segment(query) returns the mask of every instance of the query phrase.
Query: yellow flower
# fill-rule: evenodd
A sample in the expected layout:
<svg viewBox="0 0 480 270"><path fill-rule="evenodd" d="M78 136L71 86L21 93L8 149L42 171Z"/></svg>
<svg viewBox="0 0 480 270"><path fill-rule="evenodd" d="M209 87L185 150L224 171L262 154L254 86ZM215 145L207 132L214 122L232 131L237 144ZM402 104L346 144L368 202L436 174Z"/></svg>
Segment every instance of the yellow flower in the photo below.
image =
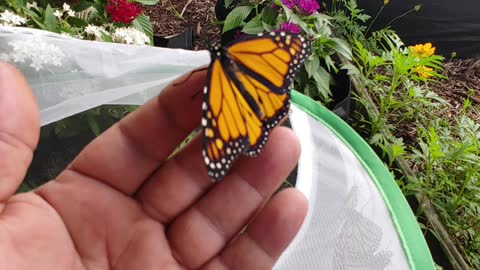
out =
<svg viewBox="0 0 480 270"><path fill-rule="evenodd" d="M432 74L433 68L430 68L426 66L418 66L413 69L413 71L417 72L420 77L424 78L428 78L432 76Z"/></svg>
<svg viewBox="0 0 480 270"><path fill-rule="evenodd" d="M414 46L409 46L409 47L412 51L414 56L418 57L422 57L422 58L430 56L434 54L435 52L436 47L432 47L432 45L429 41L428 43L422 44L418 44Z"/></svg>
<svg viewBox="0 0 480 270"><path fill-rule="evenodd" d="M383 1L385 6L386 5L389 3L389 0L385 0Z"/></svg>

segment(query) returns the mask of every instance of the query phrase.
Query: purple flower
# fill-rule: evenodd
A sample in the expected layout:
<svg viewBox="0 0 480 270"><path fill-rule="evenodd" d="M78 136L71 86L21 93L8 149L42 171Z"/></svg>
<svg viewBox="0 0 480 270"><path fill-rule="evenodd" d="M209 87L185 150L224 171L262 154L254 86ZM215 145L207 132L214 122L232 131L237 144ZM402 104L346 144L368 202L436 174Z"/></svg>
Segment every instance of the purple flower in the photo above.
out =
<svg viewBox="0 0 480 270"><path fill-rule="evenodd" d="M301 12L302 13L306 15L310 15L315 13L320 7L317 1L318 0L299 0L297 4L298 7Z"/></svg>
<svg viewBox="0 0 480 270"><path fill-rule="evenodd" d="M282 4L283 4L289 8L289 9L293 9L295 5L296 5L299 0L282 0Z"/></svg>
<svg viewBox="0 0 480 270"><path fill-rule="evenodd" d="M294 10L295 7L297 7L300 13L304 14L305 15L310 15L315 13L320 7L317 0L282 0L282 3L290 9Z"/></svg>
<svg viewBox="0 0 480 270"><path fill-rule="evenodd" d="M279 29L276 30L277 32L282 31L291 33L295 34L299 34L301 31L301 30L295 23L289 22L284 22L280 24Z"/></svg>

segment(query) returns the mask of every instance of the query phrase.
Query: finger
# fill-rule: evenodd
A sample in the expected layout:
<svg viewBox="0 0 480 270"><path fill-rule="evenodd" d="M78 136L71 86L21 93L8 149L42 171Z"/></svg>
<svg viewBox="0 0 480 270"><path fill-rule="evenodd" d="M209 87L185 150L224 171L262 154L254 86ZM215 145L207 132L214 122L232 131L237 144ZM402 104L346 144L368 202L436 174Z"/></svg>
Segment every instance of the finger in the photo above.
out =
<svg viewBox="0 0 480 270"><path fill-rule="evenodd" d="M201 153L201 145L200 136L198 136L178 154L163 165L161 169L157 170L136 194L137 200L141 203L143 208L149 216L161 223L168 224L176 217L206 193L206 191L215 184L207 174Z"/></svg>
<svg viewBox="0 0 480 270"><path fill-rule="evenodd" d="M278 193L260 213L247 228L246 232L242 234L236 239L217 257L207 264L203 269L228 269L232 270L237 269L271 269L282 253L293 239L299 230L307 212L308 204L306 199L301 192L291 188Z"/></svg>
<svg viewBox="0 0 480 270"><path fill-rule="evenodd" d="M33 156L33 150L37 145L39 134L39 111L34 98L26 81L20 72L10 65L0 62L0 201L3 201L14 193L23 179Z"/></svg>
<svg viewBox="0 0 480 270"><path fill-rule="evenodd" d="M203 89L206 71L198 71L182 76L161 92L159 96L129 115L113 126L89 144L70 165L69 169L98 180L129 195L135 192L143 182L168 156L181 141L199 124L201 111L201 98L192 99L192 96Z"/></svg>
<svg viewBox="0 0 480 270"><path fill-rule="evenodd" d="M300 150L299 144L294 132L287 128L277 128L270 134L270 139L261 155L256 158L246 158L238 161L238 165L234 167L229 175L183 214L173 221L167 232L172 248L181 262L189 269L195 269L203 265L218 253L247 223L250 218L264 202L279 186L292 170L297 162ZM185 182L180 180L179 186Z"/></svg>
<svg viewBox="0 0 480 270"><path fill-rule="evenodd" d="M201 152L201 147L200 136L198 136L174 158L165 163L160 170L156 171L138 192L137 197L142 204L144 209L151 217L164 224L168 224L173 219L183 212L201 197L214 184L211 179L206 173L206 169ZM279 127L280 135L271 136L268 144L275 144L276 141L275 136L285 136L284 142L280 142L281 146L272 146L274 147L283 148L284 144L292 148L291 151L299 151L296 138L289 129L283 130L285 128ZM234 166L230 175L234 175L236 171L242 170L241 164L247 162L255 162L246 157L242 157ZM272 183L260 181L258 184L272 185ZM290 156L295 159L296 153ZM292 143L288 143L290 139L294 139ZM288 135L281 135L286 131ZM275 183L281 179L274 179ZM290 151L288 147L285 151ZM230 178L228 176L224 180Z"/></svg>

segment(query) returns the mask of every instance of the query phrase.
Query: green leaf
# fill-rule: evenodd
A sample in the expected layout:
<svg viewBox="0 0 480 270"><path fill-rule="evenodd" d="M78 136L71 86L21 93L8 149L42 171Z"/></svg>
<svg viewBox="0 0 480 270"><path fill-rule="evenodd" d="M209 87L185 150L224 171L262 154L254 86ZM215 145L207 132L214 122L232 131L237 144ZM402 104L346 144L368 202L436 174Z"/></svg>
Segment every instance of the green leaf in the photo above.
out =
<svg viewBox="0 0 480 270"><path fill-rule="evenodd" d="M113 40L112 36L106 34L105 32L101 31L101 37L104 42L113 42Z"/></svg>
<svg viewBox="0 0 480 270"><path fill-rule="evenodd" d="M72 10L79 12L88 9L90 7L95 5L95 2L89 1L80 1L79 3L75 4L72 8Z"/></svg>
<svg viewBox="0 0 480 270"><path fill-rule="evenodd" d="M135 0L135 2L145 5L155 5L160 1L158 0Z"/></svg>
<svg viewBox="0 0 480 270"><path fill-rule="evenodd" d="M264 30L264 31L269 32L271 32L275 30L275 27L272 25L268 24L264 22L262 22L262 23Z"/></svg>
<svg viewBox="0 0 480 270"><path fill-rule="evenodd" d="M263 8L261 14L261 18L263 22L268 24L271 25L275 25L276 20L278 16L277 12L269 6L267 6Z"/></svg>
<svg viewBox="0 0 480 270"><path fill-rule="evenodd" d="M101 134L100 128L97 121L93 115L87 113L86 115L87 117L87 121L91 131L97 136Z"/></svg>
<svg viewBox="0 0 480 270"><path fill-rule="evenodd" d="M222 32L223 33L241 26L244 21L248 16L252 10L254 6L239 6L241 7L237 7L230 12L227 16L225 20Z"/></svg>
<svg viewBox="0 0 480 270"><path fill-rule="evenodd" d="M353 56L352 55L352 51L350 46L345 40L338 38L331 38L331 39L333 42L333 47L335 50L335 51L349 60L351 60Z"/></svg>
<svg viewBox="0 0 480 270"><path fill-rule="evenodd" d="M79 18L75 17L69 17L67 20L69 24L75 27L83 28L87 26L88 26L88 22L85 21Z"/></svg>
<svg viewBox="0 0 480 270"><path fill-rule="evenodd" d="M312 58L307 60L305 63L305 67L308 74L308 77L311 78L315 72L317 72L318 69L320 65L320 61L318 57L312 57Z"/></svg>
<svg viewBox="0 0 480 270"><path fill-rule="evenodd" d="M43 30L48 31L47 26L42 23L39 19L39 18L32 17L32 19L39 28Z"/></svg>
<svg viewBox="0 0 480 270"><path fill-rule="evenodd" d="M227 8L233 3L233 0L224 0L224 7Z"/></svg>
<svg viewBox="0 0 480 270"><path fill-rule="evenodd" d="M54 11L53 10L49 3L45 10L44 16L44 20L43 22L47 29L45 29L52 32L56 32L57 24L57 19L53 14Z"/></svg>
<svg viewBox="0 0 480 270"><path fill-rule="evenodd" d="M254 35L260 33L264 31L264 27L262 22L260 18L260 16L257 16L255 17L247 23L245 25L242 30L242 32L243 32L250 35Z"/></svg>
<svg viewBox="0 0 480 270"><path fill-rule="evenodd" d="M150 22L149 17L143 14L140 14L132 23L133 27L145 33L150 39L152 44L153 44L153 31L152 26Z"/></svg>
<svg viewBox="0 0 480 270"><path fill-rule="evenodd" d="M317 70L317 72L313 73L313 77L315 81L317 88L317 90L320 95L323 99L328 99L331 95L330 86L329 88L330 84L331 75L324 68L320 66Z"/></svg>

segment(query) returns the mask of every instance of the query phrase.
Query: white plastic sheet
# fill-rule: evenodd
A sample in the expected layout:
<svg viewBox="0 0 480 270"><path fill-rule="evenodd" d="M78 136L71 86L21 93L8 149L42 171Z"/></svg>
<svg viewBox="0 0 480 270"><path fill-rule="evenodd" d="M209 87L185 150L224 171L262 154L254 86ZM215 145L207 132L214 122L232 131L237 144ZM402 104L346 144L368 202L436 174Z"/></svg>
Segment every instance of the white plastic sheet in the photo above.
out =
<svg viewBox="0 0 480 270"><path fill-rule="evenodd" d="M166 85L179 76L197 67L208 64L211 60L208 51L191 51L179 49L171 49L154 47L80 40L49 32L27 28L0 26L0 61L6 61L16 66L26 77L40 107L42 126L103 104L129 104L140 105L159 93Z"/></svg>

